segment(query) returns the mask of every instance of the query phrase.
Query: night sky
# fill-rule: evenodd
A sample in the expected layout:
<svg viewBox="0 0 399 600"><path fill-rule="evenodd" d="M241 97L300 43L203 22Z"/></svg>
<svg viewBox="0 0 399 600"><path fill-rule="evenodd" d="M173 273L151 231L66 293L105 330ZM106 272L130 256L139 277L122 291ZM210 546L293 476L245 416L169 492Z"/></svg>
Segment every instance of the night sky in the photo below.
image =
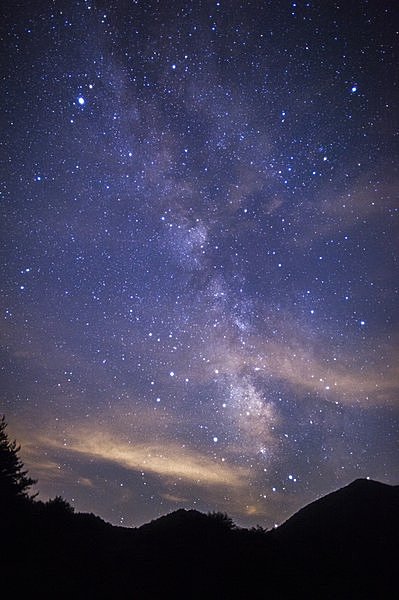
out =
<svg viewBox="0 0 399 600"><path fill-rule="evenodd" d="M1 335L2 339L0 412L6 414L9 435L22 443L21 457L44 500L60 494L78 510L93 512L111 523L136 526L181 507L228 512L238 524L271 527L311 501L362 476L397 485L399 459L397 201L398 182L398 4L393 1L158 1L6 0L1 21Z"/></svg>

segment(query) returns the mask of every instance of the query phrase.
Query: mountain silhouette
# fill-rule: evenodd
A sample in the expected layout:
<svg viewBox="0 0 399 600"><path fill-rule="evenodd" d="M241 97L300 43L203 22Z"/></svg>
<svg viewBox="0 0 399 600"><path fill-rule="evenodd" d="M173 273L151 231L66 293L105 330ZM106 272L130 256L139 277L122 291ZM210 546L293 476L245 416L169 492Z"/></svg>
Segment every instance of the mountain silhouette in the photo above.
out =
<svg viewBox="0 0 399 600"><path fill-rule="evenodd" d="M199 527L207 520L207 516L199 511L195 510L178 509L178 510L160 517L146 524L143 525L138 529L142 532L148 533L152 532L156 533L163 532L168 533L172 530L176 531L189 529Z"/></svg>
<svg viewBox="0 0 399 600"><path fill-rule="evenodd" d="M272 533L283 551L286 562L292 565L294 578L305 583L310 564L313 569L313 585L319 589L323 598L390 598L393 588L393 576L398 558L399 530L399 486L391 486L373 480L360 479L311 503L296 513Z"/></svg>
<svg viewBox="0 0 399 600"><path fill-rule="evenodd" d="M196 510L179 509L141 526L138 531L140 534L151 535L169 535L172 531L174 535L201 535L205 529L209 535L210 532L218 533L236 529L236 527L232 520L227 514L218 512L205 514Z"/></svg>
<svg viewBox="0 0 399 600"><path fill-rule="evenodd" d="M279 527L268 532L261 529L243 529L236 527L228 515L221 513L204 514L195 510L180 509L137 528L114 527L92 514L77 514L61 497L45 503L36 500L16 505L0 515L2 585L17 597L27 597L37 591L42 598L131 598L136 599L179 598L324 599L374 599L394 597L396 566L398 559L399 525L399 487L368 480L357 480L349 485L313 502L299 511Z"/></svg>
<svg viewBox="0 0 399 600"><path fill-rule="evenodd" d="M281 539L290 539L300 542L306 540L322 540L331 542L336 539L356 535L362 537L369 537L372 530L376 542L378 538L383 543L389 540L393 532L398 530L399 508L399 486L392 486L376 481L365 479L357 479L348 485L313 502L300 510L279 527L274 533Z"/></svg>

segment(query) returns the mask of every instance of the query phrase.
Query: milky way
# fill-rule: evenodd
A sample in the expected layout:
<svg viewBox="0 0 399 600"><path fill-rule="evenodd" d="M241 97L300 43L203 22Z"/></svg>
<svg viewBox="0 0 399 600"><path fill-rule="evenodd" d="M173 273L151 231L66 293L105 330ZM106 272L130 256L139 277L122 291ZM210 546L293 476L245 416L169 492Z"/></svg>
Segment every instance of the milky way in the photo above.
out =
<svg viewBox="0 0 399 600"><path fill-rule="evenodd" d="M22 444L22 458L44 499L60 494L78 510L91 511L113 523L135 526L180 507L228 512L239 524L273 526L313 499L362 476L396 484L399 461L397 231L398 147L396 2L374 1L254 2L56 1L17 2L4 2L1 34L2 156L1 196L2 218L2 387L0 411L5 413L11 435Z"/></svg>

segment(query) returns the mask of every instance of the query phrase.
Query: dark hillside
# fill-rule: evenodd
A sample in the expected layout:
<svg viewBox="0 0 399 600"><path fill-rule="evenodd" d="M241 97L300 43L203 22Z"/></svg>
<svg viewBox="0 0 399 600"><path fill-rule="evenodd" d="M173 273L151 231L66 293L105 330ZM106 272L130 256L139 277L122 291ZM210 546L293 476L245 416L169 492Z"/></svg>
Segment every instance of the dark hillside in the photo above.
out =
<svg viewBox="0 0 399 600"><path fill-rule="evenodd" d="M74 509L59 496L43 504L28 494L33 481L27 475L18 456L19 448L7 439L4 418L0 430L0 540L1 582L10 597L71 598L77 599L122 598L143 599L232 598L287 599L291 598L322 599L376 599L393 597L399 545L399 487L366 480L359 480L308 505L277 529L267 532L260 529L239 529L225 513L204 514L194 510L181 509L136 529L114 527L93 514L75 514Z"/></svg>
<svg viewBox="0 0 399 600"><path fill-rule="evenodd" d="M328 597L360 597L369 598L390 597L390 592L393 588L393 576L398 558L399 526L399 486L391 486L378 482L359 478L345 487L326 496L310 504L299 511L272 533L281 548L288 563L293 564L296 580L302 580L306 586L316 586ZM313 569L313 576L309 577Z"/></svg>
<svg viewBox="0 0 399 600"><path fill-rule="evenodd" d="M60 500L52 503L30 502L19 504L2 515L1 525L3 585L7 584L22 597L38 592L42 598L110 598L117 595L122 598L332 598L389 598L393 589L398 550L399 531L398 522L399 495L398 488L370 481L358 481L305 507L279 528L270 532L238 529L226 515L219 513L208 515L195 511L178 510L137 529L113 527L94 515L73 513L69 505Z"/></svg>

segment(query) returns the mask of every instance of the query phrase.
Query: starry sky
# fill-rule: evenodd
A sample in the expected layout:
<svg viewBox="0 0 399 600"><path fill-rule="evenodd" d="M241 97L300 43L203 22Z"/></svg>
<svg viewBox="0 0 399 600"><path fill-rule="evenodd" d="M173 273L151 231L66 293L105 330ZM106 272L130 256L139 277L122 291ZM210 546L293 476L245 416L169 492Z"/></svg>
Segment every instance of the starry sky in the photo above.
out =
<svg viewBox="0 0 399 600"><path fill-rule="evenodd" d="M0 411L7 416L9 435L23 444L21 456L43 499L61 495L80 511L90 511L115 524L136 526L181 507L228 512L239 525L274 526L310 501L363 476L397 485L399 464L397 199L399 118L397 109L398 5L385 0L251 1L37 0L33 2L7 0L2 4L1 35L1 386Z"/></svg>

